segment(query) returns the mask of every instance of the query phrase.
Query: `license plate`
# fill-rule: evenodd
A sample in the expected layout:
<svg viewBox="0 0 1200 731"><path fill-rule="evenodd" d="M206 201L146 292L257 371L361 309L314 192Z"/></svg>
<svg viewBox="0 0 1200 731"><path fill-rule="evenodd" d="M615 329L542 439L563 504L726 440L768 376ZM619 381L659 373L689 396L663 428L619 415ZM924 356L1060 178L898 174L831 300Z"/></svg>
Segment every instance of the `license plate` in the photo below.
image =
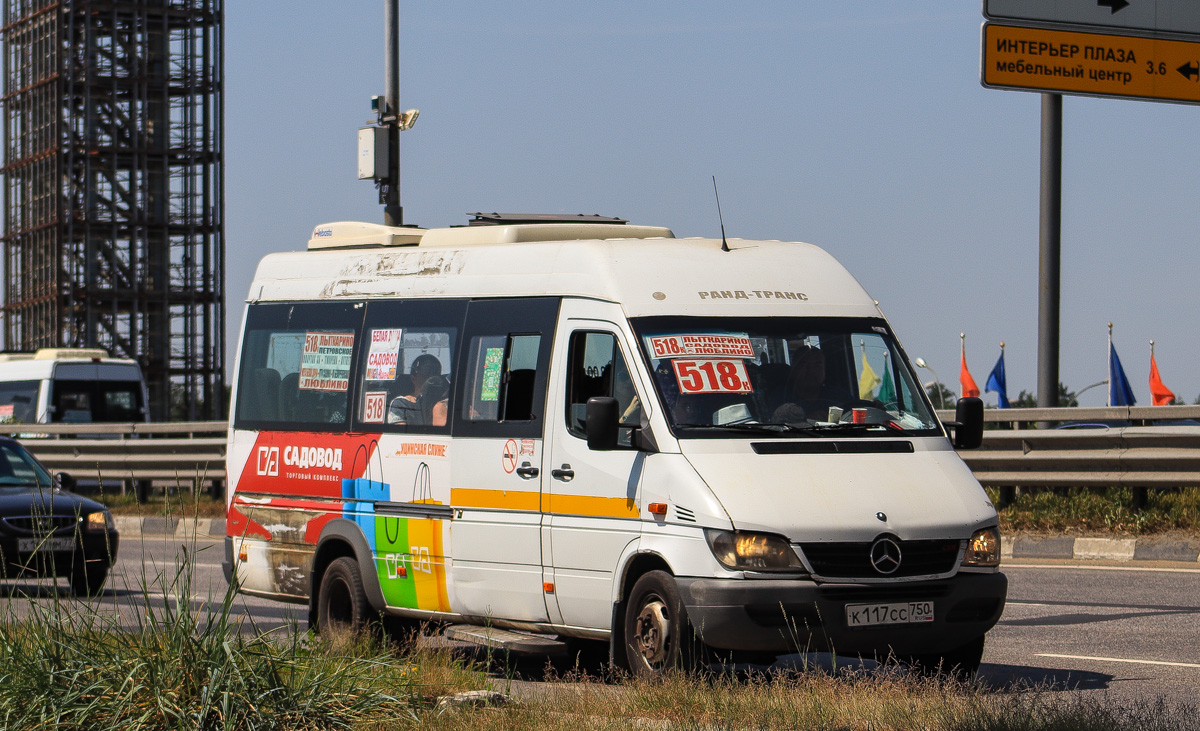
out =
<svg viewBox="0 0 1200 731"><path fill-rule="evenodd" d="M863 604L845 605L848 627L855 627L932 622L934 618L934 601L918 601L914 602Z"/></svg>
<svg viewBox="0 0 1200 731"><path fill-rule="evenodd" d="M53 537L44 539L32 538L22 538L18 539L18 551L25 553L70 551L74 549L75 543L73 538L69 537Z"/></svg>

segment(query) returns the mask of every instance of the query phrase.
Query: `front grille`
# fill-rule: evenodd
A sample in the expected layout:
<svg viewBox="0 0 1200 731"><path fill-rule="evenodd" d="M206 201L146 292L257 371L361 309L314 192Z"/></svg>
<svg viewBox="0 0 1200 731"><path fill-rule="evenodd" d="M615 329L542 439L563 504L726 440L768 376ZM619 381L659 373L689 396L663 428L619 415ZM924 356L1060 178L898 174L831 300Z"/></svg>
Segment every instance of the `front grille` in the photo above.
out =
<svg viewBox="0 0 1200 731"><path fill-rule="evenodd" d="M955 568L962 542L955 540L918 540L902 541L896 540L901 552L901 559L896 571L885 574L877 571L871 561L872 542L802 543L800 547L814 574L825 577L873 579L937 575L949 573Z"/></svg>
<svg viewBox="0 0 1200 731"><path fill-rule="evenodd" d="M34 516L14 516L3 518L4 524L15 532L33 535L49 535L53 533L73 533L78 522L77 516L73 515L54 516L50 515L38 515Z"/></svg>

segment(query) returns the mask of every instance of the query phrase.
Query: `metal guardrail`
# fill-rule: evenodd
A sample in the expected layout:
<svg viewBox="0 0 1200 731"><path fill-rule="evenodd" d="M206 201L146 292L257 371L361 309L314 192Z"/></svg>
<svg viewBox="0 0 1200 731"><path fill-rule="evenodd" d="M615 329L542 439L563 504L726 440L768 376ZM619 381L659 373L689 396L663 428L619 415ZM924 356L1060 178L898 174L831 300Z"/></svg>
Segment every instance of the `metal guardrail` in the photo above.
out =
<svg viewBox="0 0 1200 731"><path fill-rule="evenodd" d="M1058 487L1132 487L1137 505L1145 505L1146 490L1200 486L1200 406L1076 408L986 409L984 440L980 449L960 451L960 455L983 486L1002 488L1002 502L1012 501L1016 488ZM953 420L953 411L938 411L942 420ZM1049 428L1032 428L1039 424Z"/></svg>
<svg viewBox="0 0 1200 731"><path fill-rule="evenodd" d="M201 481L216 485L225 480L227 422L204 422L60 424L0 424L0 433L16 437L52 472L67 472L80 481L98 481L102 484L168 482L174 485L194 485Z"/></svg>
<svg viewBox="0 0 1200 731"><path fill-rule="evenodd" d="M986 409L984 440L980 449L959 452L980 482L988 487L1127 487L1139 489L1200 486L1200 406ZM216 482L225 480L226 421L157 423L0 425L0 434L16 435L52 471L67 471L79 480L126 481ZM955 417L951 410L940 410L937 415L947 422ZM1059 428L1032 428L1038 424L1057 424Z"/></svg>

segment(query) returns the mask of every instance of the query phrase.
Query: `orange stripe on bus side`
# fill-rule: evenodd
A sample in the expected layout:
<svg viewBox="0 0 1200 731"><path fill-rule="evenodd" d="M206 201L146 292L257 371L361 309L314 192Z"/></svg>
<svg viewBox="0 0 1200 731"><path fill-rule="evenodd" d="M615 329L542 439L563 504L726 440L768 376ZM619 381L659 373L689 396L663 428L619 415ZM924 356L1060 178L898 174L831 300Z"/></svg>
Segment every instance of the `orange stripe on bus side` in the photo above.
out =
<svg viewBox="0 0 1200 731"><path fill-rule="evenodd" d="M451 507L467 507L501 509L538 512L540 508L540 492L495 490L466 488L451 488Z"/></svg>
<svg viewBox="0 0 1200 731"><path fill-rule="evenodd" d="M451 490L451 506L455 508L466 507L500 509L598 517L639 518L640 513L635 502L625 498L619 498L555 494L545 495L537 492L455 488Z"/></svg>
<svg viewBox="0 0 1200 731"><path fill-rule="evenodd" d="M550 494L548 512L556 514L624 518L639 518L640 514L635 502L631 499L603 497Z"/></svg>

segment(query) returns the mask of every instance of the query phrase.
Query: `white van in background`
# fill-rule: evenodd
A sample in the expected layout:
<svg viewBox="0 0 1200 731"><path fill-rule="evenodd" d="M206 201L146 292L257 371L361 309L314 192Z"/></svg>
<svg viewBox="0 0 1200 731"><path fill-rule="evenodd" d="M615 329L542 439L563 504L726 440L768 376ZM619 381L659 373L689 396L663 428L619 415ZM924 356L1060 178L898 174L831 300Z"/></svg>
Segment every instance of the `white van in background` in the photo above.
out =
<svg viewBox="0 0 1200 731"><path fill-rule="evenodd" d="M110 358L104 349L48 348L32 353L0 353L0 423L63 423L138 422L148 420L148 394L139 365L133 360Z"/></svg>
<svg viewBox="0 0 1200 731"><path fill-rule="evenodd" d="M228 449L226 573L244 593L308 605L313 625L360 627L378 617L456 623L463 639L476 627L607 642L613 662L645 676L721 658L770 656L808 650L900 658L918 667L974 674L1006 598L996 509L954 449L978 447L982 436L982 402L963 398L956 424L941 424L877 303L839 263L819 247L797 242L675 238L670 230L609 219L478 214L471 226L424 230L348 222L317 226L306 250L264 257L250 289L239 350Z"/></svg>

